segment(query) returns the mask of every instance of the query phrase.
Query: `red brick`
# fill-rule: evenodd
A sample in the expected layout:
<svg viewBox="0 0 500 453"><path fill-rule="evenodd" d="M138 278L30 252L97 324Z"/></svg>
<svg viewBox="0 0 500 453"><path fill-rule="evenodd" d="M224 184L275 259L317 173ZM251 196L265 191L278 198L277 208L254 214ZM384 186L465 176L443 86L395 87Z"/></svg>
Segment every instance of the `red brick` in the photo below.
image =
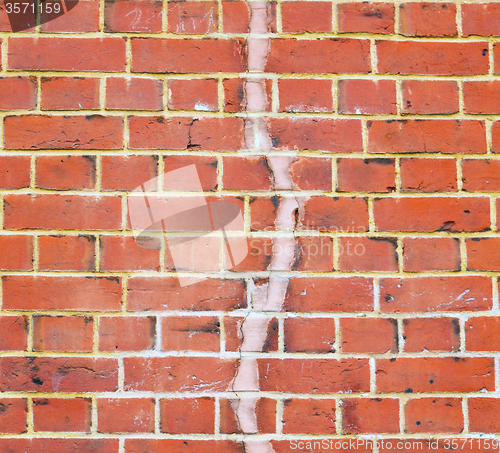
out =
<svg viewBox="0 0 500 453"><path fill-rule="evenodd" d="M396 198L376 199L374 203L374 214L377 231L446 231L450 232L473 231L482 231L489 230L490 224L488 198L452 198L436 197L428 198L423 197L419 198Z"/></svg>
<svg viewBox="0 0 500 453"><path fill-rule="evenodd" d="M396 86L395 81L387 80L367 80L355 79L349 80L345 79L339 81L339 113L360 114L397 114Z"/></svg>
<svg viewBox="0 0 500 453"><path fill-rule="evenodd" d="M7 12L7 7L0 10L0 30L9 32L14 31L22 33L35 32L36 16L33 10L28 11L24 14L17 15L16 13L9 15Z"/></svg>
<svg viewBox="0 0 500 453"><path fill-rule="evenodd" d="M335 323L333 318L286 318L284 321L284 351L289 352L329 353L335 351L334 345L335 341ZM314 331L314 335L310 334Z"/></svg>
<svg viewBox="0 0 500 453"><path fill-rule="evenodd" d="M295 259L291 267L292 270L318 272L328 272L333 271L333 242L332 238L326 237L306 237L302 236L296 239ZM285 250L286 246L278 243L277 248L278 254L281 250Z"/></svg>
<svg viewBox="0 0 500 453"><path fill-rule="evenodd" d="M90 398L35 398L33 401L33 423L35 431L64 432L89 432L91 423L91 410L92 402Z"/></svg>
<svg viewBox="0 0 500 453"><path fill-rule="evenodd" d="M155 400L146 398L124 398L106 399L102 398L97 400L98 432L103 433L150 433L154 432L154 414Z"/></svg>
<svg viewBox="0 0 500 453"><path fill-rule="evenodd" d="M54 13L47 13L47 9L42 9L40 19L42 23L41 27L41 31L51 33L64 32L73 33L96 32L100 31L99 26L99 1L93 0L65 0L65 11L61 16L54 17Z"/></svg>
<svg viewBox="0 0 500 453"><path fill-rule="evenodd" d="M361 125L360 121L355 119L297 118L292 117L290 118L269 118L267 121L274 148L281 150L318 150L332 152L362 152L362 142Z"/></svg>
<svg viewBox="0 0 500 453"><path fill-rule="evenodd" d="M188 350L199 351L209 351L218 352L220 348L219 344L220 326L218 317L186 317L170 316L162 318L162 349L166 351L184 351Z"/></svg>
<svg viewBox="0 0 500 453"><path fill-rule="evenodd" d="M254 400L255 402L255 414L257 421L257 433L276 433L276 401L269 398L259 398ZM226 398L220 398L220 429L222 434L238 434L242 433L235 411L240 403L241 399L230 400Z"/></svg>
<svg viewBox="0 0 500 453"><path fill-rule="evenodd" d="M461 266L460 247L459 238L432 238L408 237L403 239L403 266L405 272L445 271L459 271Z"/></svg>
<svg viewBox="0 0 500 453"><path fill-rule="evenodd" d="M95 238L91 236L67 236L60 235L56 236L39 236L39 270L63 270L86 271L91 271L95 269Z"/></svg>
<svg viewBox="0 0 500 453"><path fill-rule="evenodd" d="M23 398L2 398L0 401L0 433L18 434L27 432L27 401Z"/></svg>
<svg viewBox="0 0 500 453"><path fill-rule="evenodd" d="M26 453L37 453L43 451L48 451L56 453L111 453L117 451L119 447L118 439L90 439L68 438L65 439L59 438L3 438L0 441L0 448L7 453L21 452Z"/></svg>
<svg viewBox="0 0 500 453"><path fill-rule="evenodd" d="M380 3L354 2L352 3L342 3L338 5L338 22L339 32L344 33L355 33L359 32L366 33L374 33L387 34L394 33L394 5L390 3Z"/></svg>
<svg viewBox="0 0 500 453"><path fill-rule="evenodd" d="M41 108L44 110L69 110L92 109L98 109L100 104L99 95L99 89L100 83L99 79L83 77L41 77L41 84L42 93L41 102Z"/></svg>
<svg viewBox="0 0 500 453"><path fill-rule="evenodd" d="M297 156L291 164L289 168L289 174L295 189L302 190L320 190L330 192L332 188L332 173L331 158L315 157Z"/></svg>
<svg viewBox="0 0 500 453"><path fill-rule="evenodd" d="M223 33L238 33L240 34L249 32L249 28L251 16L249 5L246 1L232 0L222 1L223 29ZM259 32L263 32L276 33L277 29L276 22L276 1L265 2L268 23L264 24L258 23Z"/></svg>
<svg viewBox="0 0 500 453"><path fill-rule="evenodd" d="M205 397L201 398L185 398L165 399L161 400L160 406L161 416L161 432L175 434L213 434L215 429L215 403L214 398Z"/></svg>
<svg viewBox="0 0 500 453"><path fill-rule="evenodd" d="M369 390L369 365L367 359L346 359L342 360L330 359L293 359L263 358L257 360L260 383L260 390L264 391L292 393L316 393L365 392ZM307 379L298 379L299 376L307 376Z"/></svg>
<svg viewBox="0 0 500 453"><path fill-rule="evenodd" d="M490 278L478 276L467 276L465 277L432 277L410 278L384 278L380 280L380 304L382 312L420 312L449 311L478 311L491 309L492 297L492 284Z"/></svg>
<svg viewBox="0 0 500 453"><path fill-rule="evenodd" d="M124 317L99 317L99 350L108 352L127 351L140 351L152 349L154 347L156 336L156 319L153 317L133 317L128 316Z"/></svg>
<svg viewBox="0 0 500 453"><path fill-rule="evenodd" d="M500 73L500 44L499 46L496 42L493 46L494 64L494 73L496 74Z"/></svg>
<svg viewBox="0 0 500 453"><path fill-rule="evenodd" d="M366 199L358 197L338 197L334 198L317 196L319 197L312 197L305 202L304 207L305 213L300 221L303 229L317 230L322 231L339 231L343 232L364 231L368 230L368 216Z"/></svg>
<svg viewBox="0 0 500 453"><path fill-rule="evenodd" d="M0 238L0 270L33 270L33 237L26 235L2 235Z"/></svg>
<svg viewBox="0 0 500 453"><path fill-rule="evenodd" d="M466 350L471 351L496 351L500 350L500 333L499 329L500 323L500 318L493 316L489 317L483 316L478 317L471 317L465 324L465 332Z"/></svg>
<svg viewBox="0 0 500 453"><path fill-rule="evenodd" d="M17 275L17 276L3 276L3 309L8 310L67 310L90 311L121 311L121 280L117 277L59 277L29 276Z"/></svg>
<svg viewBox="0 0 500 453"><path fill-rule="evenodd" d="M471 191L490 191L495 192L500 190L500 162L495 160L478 160L468 159L462 161L462 177L464 190Z"/></svg>
<svg viewBox="0 0 500 453"><path fill-rule="evenodd" d="M479 270L494 271L500 269L500 260L497 253L497 248L500 243L500 238L492 237L488 238L469 238L466 240L467 256L467 270Z"/></svg>
<svg viewBox="0 0 500 453"><path fill-rule="evenodd" d="M247 318L239 317L224 317L225 343L225 351L238 352L243 342L243 333L242 328L244 323L247 322ZM264 343L262 347L262 352L278 351L278 343L279 327L277 318L273 317L268 317L266 334Z"/></svg>
<svg viewBox="0 0 500 453"><path fill-rule="evenodd" d="M379 73L386 74L416 74L439 75L466 75L487 74L489 65L488 56L488 44L483 42L439 42L417 41L377 41L376 45Z"/></svg>
<svg viewBox="0 0 500 453"><path fill-rule="evenodd" d="M221 359L214 357L155 357L149 358L131 357L124 358L125 390L129 391L133 390L142 391L167 392L192 391L203 392L227 390L235 375L237 367L237 360Z"/></svg>
<svg viewBox="0 0 500 453"><path fill-rule="evenodd" d="M227 151L233 151L242 149L244 145L243 120L239 118L201 118L171 117L167 118L157 117L133 117L129 119L130 137L130 147L134 149L163 149L186 150Z"/></svg>
<svg viewBox="0 0 500 453"><path fill-rule="evenodd" d="M398 331L396 319L366 318L340 318L341 343L342 353L374 353L397 352L398 348Z"/></svg>
<svg viewBox="0 0 500 453"><path fill-rule="evenodd" d="M0 156L0 189L15 189L29 187L30 185L30 172L31 158L28 156L4 156Z"/></svg>
<svg viewBox="0 0 500 453"><path fill-rule="evenodd" d="M270 50L266 63L265 71L276 73L301 73L312 74L335 73L368 73L371 67L370 60L369 41L356 39L333 39L311 40L279 39L271 39Z"/></svg>
<svg viewBox="0 0 500 453"><path fill-rule="evenodd" d="M497 100L500 95L500 81L465 81L463 85L464 105L464 109L466 113L481 114L496 114L500 113L500 102Z"/></svg>
<svg viewBox="0 0 500 453"><path fill-rule="evenodd" d="M283 32L288 33L321 32L332 32L332 4L323 2L310 2L293 1L282 3L282 28Z"/></svg>
<svg viewBox="0 0 500 453"><path fill-rule="evenodd" d="M342 434L348 434L381 433L399 433L399 402L397 399L381 398L360 398L358 399L344 399L340 401L342 412Z"/></svg>
<svg viewBox="0 0 500 453"><path fill-rule="evenodd" d="M5 136L5 148L12 149L120 149L123 145L123 121L121 117L107 117L95 115L85 117L81 116L51 116L33 115L31 116L8 116L4 118Z"/></svg>
<svg viewBox="0 0 500 453"><path fill-rule="evenodd" d="M130 311L153 310L198 310L202 311L209 310L226 311L246 306L245 285L243 280L208 279L192 285L180 287L177 278L173 277L153 278L149 277L134 277L128 280L128 307Z"/></svg>
<svg viewBox="0 0 500 453"><path fill-rule="evenodd" d="M180 1L174 0L168 2L168 31L172 33L181 34L201 34L214 33L218 31L218 13L217 2L213 1Z"/></svg>
<svg viewBox="0 0 500 453"><path fill-rule="evenodd" d="M478 357L474 358L436 357L432 358L413 358L377 359L376 364L376 387L378 392L404 392L411 393L410 390L415 393L424 392L469 392L478 391L484 388L491 391L494 387L494 364L491 358Z"/></svg>
<svg viewBox="0 0 500 453"><path fill-rule="evenodd" d="M1 366L0 387L1 391L26 392L99 392L116 391L118 387L118 363L117 359L103 358L77 357L1 357L0 362Z"/></svg>
<svg viewBox="0 0 500 453"><path fill-rule="evenodd" d="M456 161L452 159L407 158L400 161L401 175L401 187L404 191L413 192L445 192L457 190L457 180Z"/></svg>
<svg viewBox="0 0 500 453"><path fill-rule="evenodd" d="M476 35L489 36L500 36L500 5L493 3L472 3L462 5L462 30L464 36Z"/></svg>
<svg viewBox="0 0 500 453"><path fill-rule="evenodd" d="M61 71L102 71L111 72L124 71L126 63L125 44L125 39L112 37L96 38L69 38L55 37L29 38L13 38L9 39L8 67L12 70L38 70Z"/></svg>
<svg viewBox="0 0 500 453"><path fill-rule="evenodd" d="M78 352L92 352L93 348L93 321L92 317L74 316L33 316L33 349L36 351L55 351Z"/></svg>
<svg viewBox="0 0 500 453"><path fill-rule="evenodd" d="M136 241L133 236L101 236L101 270L106 271L128 271L143 270L158 271L160 267L160 255L159 250L141 247Z"/></svg>
<svg viewBox="0 0 500 453"><path fill-rule="evenodd" d="M219 453L244 453L244 448L243 443L230 440L198 440L176 439L126 439L125 443L126 453L161 453L165 452L174 453L200 453L204 450L208 452L211 451L216 451Z"/></svg>
<svg viewBox="0 0 500 453"><path fill-rule="evenodd" d="M302 79L283 79L278 81L279 101L280 111L285 112L333 112L332 82L328 80ZM297 4L299 3L307 5L315 2L287 2L283 5ZM330 8L332 6L323 2L318 2Z"/></svg>
<svg viewBox="0 0 500 453"><path fill-rule="evenodd" d="M102 156L101 169L102 174L101 181L101 190L134 190L142 184L148 182L148 190L157 190L157 181L149 181L158 176L158 157L149 155L105 156Z"/></svg>
<svg viewBox="0 0 500 453"><path fill-rule="evenodd" d="M404 352L442 351L458 351L460 347L460 331L458 319L450 318L443 318L412 318L403 320L404 330Z"/></svg>
<svg viewBox="0 0 500 453"><path fill-rule="evenodd" d="M249 31L250 12L248 4L246 1L233 1L222 1L223 33L248 33Z"/></svg>
<svg viewBox="0 0 500 453"><path fill-rule="evenodd" d="M223 174L223 185L225 190L250 190L254 191L258 190L271 191L273 183L273 176L266 157L240 157L232 156L223 158L224 173Z"/></svg>
<svg viewBox="0 0 500 453"><path fill-rule="evenodd" d="M337 190L341 192L391 192L395 190L395 163L394 159L361 159L339 158L337 162Z"/></svg>
<svg viewBox="0 0 500 453"><path fill-rule="evenodd" d="M360 237L341 237L339 240L339 270L344 271L362 271L398 271L398 259L396 251L397 243L397 239L385 237L376 238Z"/></svg>
<svg viewBox="0 0 500 453"><path fill-rule="evenodd" d="M163 80L140 78L106 78L106 109L133 110L163 110Z"/></svg>
<svg viewBox="0 0 500 453"><path fill-rule="evenodd" d="M492 152L496 153L500 153L500 122L494 122L492 126L492 142L493 140L492 147Z"/></svg>
<svg viewBox="0 0 500 453"><path fill-rule="evenodd" d="M489 433L496 433L500 431L500 399L494 398L468 398L469 428L470 432Z"/></svg>
<svg viewBox="0 0 500 453"><path fill-rule="evenodd" d="M91 230L108 229L121 229L121 198L113 196L104 197L73 195L43 194L12 194L5 196L5 211L4 228L9 229L87 229Z"/></svg>
<svg viewBox="0 0 500 453"><path fill-rule="evenodd" d="M169 110L186 110L209 111L218 111L218 83L216 79L193 79L189 80L177 79L171 79L168 81L169 95L168 106Z"/></svg>
<svg viewBox="0 0 500 453"><path fill-rule="evenodd" d="M216 157L209 156L187 155L170 155L164 157L164 175L163 190L182 190L191 191L190 183L182 180L173 180L168 173L170 172L186 166L195 165L202 188L205 191L214 191L217 187L217 180L218 162Z"/></svg>
<svg viewBox="0 0 500 453"><path fill-rule="evenodd" d="M171 73L242 72L246 70L243 41L239 39L175 39L133 38L132 43L132 72L166 73Z"/></svg>
<svg viewBox="0 0 500 453"><path fill-rule="evenodd" d="M302 399L294 398L284 400L283 423L283 433L288 434L305 434L309 435L314 434L336 434L336 399Z"/></svg>
<svg viewBox="0 0 500 453"><path fill-rule="evenodd" d="M6 351L17 350L22 351L26 350L27 346L28 324L27 316L0 316L0 351ZM0 420L0 426L3 424ZM2 415L2 411L0 411L0 415Z"/></svg>
<svg viewBox="0 0 500 453"><path fill-rule="evenodd" d="M24 109L31 110L36 108L37 86L36 78L19 76L17 77L0 77L0 110L13 110Z"/></svg>
<svg viewBox="0 0 500 453"><path fill-rule="evenodd" d="M459 96L458 85L456 81L440 80L434 80L430 81L424 80L402 80L402 114L446 114L457 113L459 110Z"/></svg>
<svg viewBox="0 0 500 453"><path fill-rule="evenodd" d="M484 122L473 120L399 120L397 121L368 121L368 152L381 153L395 152L400 153L420 153L424 152L431 153L439 152L444 153L486 153L486 138Z"/></svg>
<svg viewBox="0 0 500 453"><path fill-rule="evenodd" d="M105 32L134 32L157 33L162 31L162 2L158 0L106 0L105 5Z"/></svg>
<svg viewBox="0 0 500 453"><path fill-rule="evenodd" d="M403 3L400 8L400 22L399 29L401 35L408 36L457 36L456 13L456 5L452 3L418 3Z"/></svg>
<svg viewBox="0 0 500 453"><path fill-rule="evenodd" d="M36 187L44 189L66 190L75 189L95 189L96 160L95 156L75 156L69 155L67 156L39 156L36 160Z"/></svg>
<svg viewBox="0 0 500 453"><path fill-rule="evenodd" d="M407 402L405 406L405 411L406 431L410 433L462 433L464 426L464 422L462 412L462 403L460 398L420 398L418 399L412 399Z"/></svg>
<svg viewBox="0 0 500 453"><path fill-rule="evenodd" d="M278 196L274 196L272 197L250 197L250 226L252 231L264 230L269 231L276 231L275 225L277 212L282 199Z"/></svg>
<svg viewBox="0 0 500 453"><path fill-rule="evenodd" d="M284 303L285 311L302 312L345 312L368 311L373 310L373 279L360 277L338 278L321 277L313 278L294 278L289 281L287 293Z"/></svg>

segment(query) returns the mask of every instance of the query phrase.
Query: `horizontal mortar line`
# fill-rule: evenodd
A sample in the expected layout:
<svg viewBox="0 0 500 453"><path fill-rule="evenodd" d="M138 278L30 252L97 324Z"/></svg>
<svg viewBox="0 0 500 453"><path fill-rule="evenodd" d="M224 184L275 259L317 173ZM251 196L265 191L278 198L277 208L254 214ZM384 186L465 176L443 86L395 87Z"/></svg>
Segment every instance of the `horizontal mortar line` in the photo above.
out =
<svg viewBox="0 0 500 453"><path fill-rule="evenodd" d="M341 353L337 352L327 353L312 353L274 352L257 352L243 351L227 352L185 351L168 351L143 350L132 352L108 352L96 351L78 353L74 352L24 351L2 352L2 357L19 358L58 358L75 359L79 358L122 359L135 358L139 359L186 358L208 358L226 360L237 360L245 358L267 360L273 359L280 360L321 360L326 361L367 360L371 358L378 360L403 359L435 359L496 358L500 357L500 352L467 351L443 352L434 353L427 351L423 353L388 352L384 353Z"/></svg>
<svg viewBox="0 0 500 453"><path fill-rule="evenodd" d="M133 399L157 397L159 398L182 399L190 397L239 398L250 398L261 397L273 399L277 401L290 398L305 399L331 399L340 400L373 397L388 399L393 398L409 399L434 397L435 398L445 397L456 398L496 398L500 397L500 393L495 391L487 392L422 392L416 393L394 392L383 393L379 392L351 392L311 393L283 392L274 392L261 390L245 391L234 391L229 389L225 391L192 391L160 392L152 391L120 390L113 392L20 392L7 391L2 393L2 398L11 398L22 399L27 397L32 399L36 398L59 397L63 398L90 397L120 399L129 398Z"/></svg>
<svg viewBox="0 0 500 453"><path fill-rule="evenodd" d="M226 197L239 197L248 196L258 198L268 198L279 196L291 198L300 197L345 198L355 197L359 198L376 197L377 199L444 198L450 199L459 198L500 197L500 191L461 191L439 192L375 192L343 191L301 190L300 189L282 190L233 190L221 188L217 190L200 192L194 191L183 191L169 190L157 191L127 190L120 191L114 190L105 191L94 189L83 190L79 189L49 189L26 187L28 188L0 190L0 194L7 195L52 195L71 196L116 197L139 198L146 196L154 198L169 196L183 198L210 197L221 198Z"/></svg>
<svg viewBox="0 0 500 453"><path fill-rule="evenodd" d="M399 158L442 159L465 159L500 160L500 153L452 153L430 152L394 153L356 152L340 152L316 150L276 150L264 151L242 150L227 151L181 150L155 149L104 150L100 149L89 150L81 149L35 149L0 149L0 156L24 156L28 155L34 157L57 156L70 154L75 156L84 155L109 156L131 156L135 155L148 156L162 155L166 157L171 156L186 155L199 156L228 157L234 156L243 157L253 157L257 156L264 157L284 156L326 158L338 159L342 158L365 159ZM120 192L132 192L127 189ZM450 192L437 192L446 194ZM109 192L102 189L103 193Z"/></svg>
<svg viewBox="0 0 500 453"><path fill-rule="evenodd" d="M500 114L484 113L479 114L475 113L469 114L458 113L448 114L406 114L402 115L396 114L364 114L325 112L264 112L260 111L252 112L219 112L183 110L174 111L156 110L134 110L113 109L109 110L47 110L36 112L29 110L12 110L3 112L4 118L17 116L22 117L37 116L67 117L69 113L73 117L104 116L100 113L106 113L105 117L127 119L139 117L144 118L152 118L161 117L166 119L177 118L201 119L206 118L239 118L243 119L256 117L290 119L337 119L342 120L353 119L372 121L391 121L402 122L412 120L428 121L449 120L490 120L494 121L500 119Z"/></svg>
<svg viewBox="0 0 500 453"><path fill-rule="evenodd" d="M38 431L33 433L13 434L1 434L0 438L5 439L51 438L58 439L142 439L197 440L207 441L214 440L230 440L240 442L245 440L290 441L306 440L320 442L327 439L332 441L367 440L383 439L396 441L400 440L419 440L423 441L447 439L499 439L500 435L495 433L433 433L429 432L415 433L405 433L401 432L391 433L364 433L358 434L350 433L341 435L328 433L320 434L296 434L292 433L278 434L271 433L261 434L257 433L237 434L171 434L162 432L156 433L118 433L62 432Z"/></svg>
<svg viewBox="0 0 500 453"><path fill-rule="evenodd" d="M251 312L260 317L274 317L282 319L295 318L307 318L311 319L318 318L341 319L363 318L378 319L416 319L451 318L464 317L468 319L478 317L498 317L500 312L494 309L487 311L473 311L399 312L361 311L339 312L319 312L266 311L249 308L247 309L236 309L232 311L189 311L183 310L107 312L64 310L58 309L50 310L46 309L40 310L5 309L0 310L0 314L4 316L18 315L51 316L75 316L98 317L159 317L163 318L174 317L232 317L239 318L244 317ZM482 351L490 354L495 354L495 351ZM452 355L455 351L443 351Z"/></svg>
<svg viewBox="0 0 500 453"><path fill-rule="evenodd" d="M215 78L242 78L297 79L320 79L335 80L340 78L376 80L382 79L399 80L414 79L430 81L449 80L449 81L460 80L483 81L496 80L500 79L500 74L430 74L410 73L406 74L394 73L377 73L369 72L359 73L341 72L315 73L293 72L226 72L222 71L200 72L171 72L167 71L155 72L139 71L135 72L94 70L71 70L35 69L13 69L5 68L0 71L1 76L21 76L62 77L66 76L95 78L100 80L111 77L132 78L170 79ZM92 109L92 111L104 109Z"/></svg>
<svg viewBox="0 0 500 453"><path fill-rule="evenodd" d="M454 392L431 392L411 393L395 392L391 393L369 392L350 392L314 393L272 392L259 390L253 391L234 391L228 390L224 392L164 392L142 391L127 390L115 392L84 392L78 393L50 392L28 392L24 394L20 392L2 392L2 397L19 399L30 398L49 398L54 397L67 399L72 398L91 397L115 399L135 399L156 397L161 398L177 399L210 397L227 399L242 398L267 398L279 401L293 398L300 399L310 399L314 400L323 399L341 400L365 398L374 398L389 399L396 398L406 400L410 399L429 398L499 398L500 394L496 392L466 392L462 393Z"/></svg>
<svg viewBox="0 0 500 453"><path fill-rule="evenodd" d="M64 274L68 271L14 271L4 270L0 271L0 276L28 276L69 278L84 277L121 278L147 277L151 279L169 277L202 277L208 279L232 279L237 280L245 277L262 278L270 276L288 278L316 278L327 277L350 278L354 277L393 278L404 278L408 279L426 277L483 277L498 278L500 271L437 271L400 273L399 271L341 271L337 270L327 271L315 271L307 270L303 271L287 270L238 271L233 271L228 268L215 273L199 272L172 272L132 271L101 271L97 272L85 271L75 271Z"/></svg>
<svg viewBox="0 0 500 453"><path fill-rule="evenodd" d="M380 42L385 41L408 42L466 43L471 42L489 43L499 41L500 36L471 35L467 36L410 36L398 33L342 32L299 32L295 33L287 32L279 32L257 33L253 32L241 33L218 32L198 33L153 32L123 32L93 31L76 33L46 32L24 32L20 35L10 31L0 32L0 38L4 38L7 42L7 48L10 38L21 39L45 38L58 39L125 38L176 40L212 39L227 40L241 38L246 39L250 38L275 39L286 39L298 41L309 40L364 40L375 39Z"/></svg>
<svg viewBox="0 0 500 453"><path fill-rule="evenodd" d="M12 271L4 270L0 271L0 276L28 276L70 278L82 277L123 278L146 277L150 278L179 277L202 277L208 279L232 279L237 280L245 277L264 278L270 276L288 278L316 278L327 277L350 278L354 277L393 278L404 278L408 279L426 277L483 277L498 278L500 271L438 271L401 273L397 271L340 271L336 270L328 271L314 271L308 270L304 271L286 270L244 271L234 271L226 269L215 273L199 272L180 272L124 271L102 271L97 272L85 271L76 271L65 274L66 271Z"/></svg>

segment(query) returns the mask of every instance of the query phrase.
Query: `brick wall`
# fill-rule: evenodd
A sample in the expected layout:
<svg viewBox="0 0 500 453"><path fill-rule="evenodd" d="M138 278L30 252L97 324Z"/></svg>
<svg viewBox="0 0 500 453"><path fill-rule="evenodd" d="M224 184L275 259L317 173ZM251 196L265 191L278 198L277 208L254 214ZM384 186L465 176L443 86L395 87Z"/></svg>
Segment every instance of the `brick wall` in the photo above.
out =
<svg viewBox="0 0 500 453"><path fill-rule="evenodd" d="M79 0L65 15L13 33L9 3L0 8L1 71L0 86L0 301L0 453L42 452L143 453L173 452L272 453L324 451L500 451L500 324L498 299L500 172L500 122L500 4L465 1L431 3L298 1L245 2L241 1ZM131 200L139 190L146 200L189 200L194 191L184 179L168 180L168 174L195 164L200 186L209 202L227 202L239 208L243 227L228 229L229 240L243 239L248 255L232 265L221 229L203 237L183 275L200 281L182 286L173 249L178 232L140 239L133 227Z"/></svg>

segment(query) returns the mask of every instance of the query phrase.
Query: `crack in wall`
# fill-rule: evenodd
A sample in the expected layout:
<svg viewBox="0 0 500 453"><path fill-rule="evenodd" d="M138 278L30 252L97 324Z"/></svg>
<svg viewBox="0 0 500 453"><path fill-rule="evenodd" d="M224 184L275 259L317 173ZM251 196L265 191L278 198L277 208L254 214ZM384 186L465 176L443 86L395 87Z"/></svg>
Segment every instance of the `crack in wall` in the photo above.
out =
<svg viewBox="0 0 500 453"><path fill-rule="evenodd" d="M261 352L266 342L269 324L274 317L265 313L281 311L285 300L289 277L280 277L273 275L273 271L290 271L296 259L296 239L294 233L303 210L305 200L294 197L281 197L277 208L275 223L276 230L285 231L285 235L273 239L272 259L268 267L269 277L264 283L252 285L253 290L249 299L249 311L240 325L241 343L239 349L240 359L231 388L237 398L231 402L239 430L244 434L243 445L246 453L275 453L270 441L260 441L248 439L246 435L258 433L257 398L245 398L241 392L260 390L257 359L245 356L245 352ZM270 3L248 2L250 13L248 47L248 66L247 77L244 83L245 100L244 105L247 116L245 120L245 143L247 151L264 152L266 163L271 171L273 191L278 190L293 191L294 185L290 175L290 168L297 156L268 156L272 149L272 140L263 116L268 104L263 75L269 52L269 37L254 36L267 33L270 20ZM256 113L252 116L248 115L251 111Z"/></svg>

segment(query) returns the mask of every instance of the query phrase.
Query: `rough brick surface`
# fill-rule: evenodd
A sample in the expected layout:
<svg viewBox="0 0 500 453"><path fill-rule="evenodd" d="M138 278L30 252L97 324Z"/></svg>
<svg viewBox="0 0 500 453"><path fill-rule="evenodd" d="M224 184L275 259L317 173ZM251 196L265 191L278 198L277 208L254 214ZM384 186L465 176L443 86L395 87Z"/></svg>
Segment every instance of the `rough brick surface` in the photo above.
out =
<svg viewBox="0 0 500 453"><path fill-rule="evenodd" d="M500 3L489 0L396 1L320 0L78 0L36 2L41 11L15 12L16 1L0 5L0 310L0 453L194 453L431 452L498 453L500 320L498 303L500 264Z"/></svg>

